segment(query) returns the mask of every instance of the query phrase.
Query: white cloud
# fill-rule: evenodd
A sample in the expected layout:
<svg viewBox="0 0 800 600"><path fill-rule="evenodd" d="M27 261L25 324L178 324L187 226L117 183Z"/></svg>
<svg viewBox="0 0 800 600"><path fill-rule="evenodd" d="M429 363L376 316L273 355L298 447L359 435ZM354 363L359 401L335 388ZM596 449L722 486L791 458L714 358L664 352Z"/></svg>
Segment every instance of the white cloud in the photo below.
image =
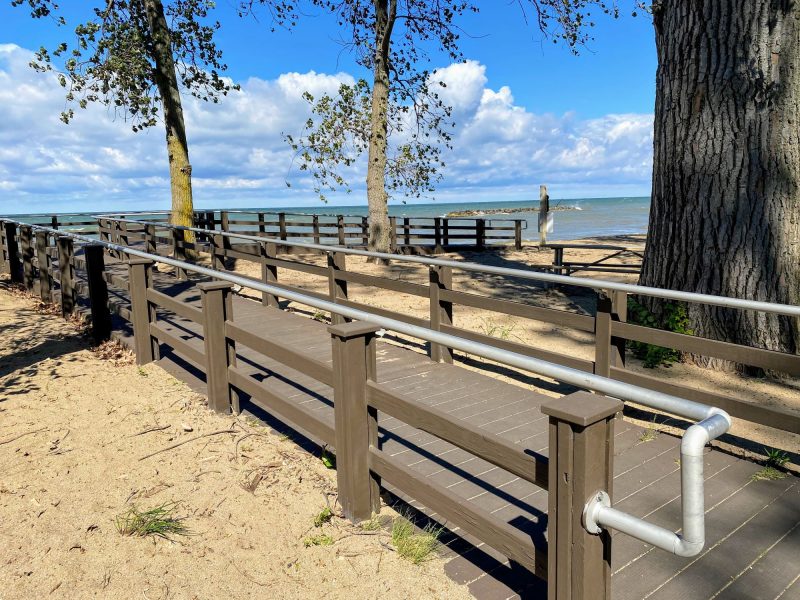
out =
<svg viewBox="0 0 800 600"><path fill-rule="evenodd" d="M436 196L444 200L531 197L539 183L549 183L552 195L595 195L648 193L652 155L652 115L615 114L584 121L573 115L537 114L516 104L511 90L506 85L497 90L487 88L486 67L473 60L436 70L431 78L447 83L439 95L453 106L457 123L452 152L446 154L447 170ZM129 125L98 106L78 111L70 126L59 122L65 94L53 74L37 74L27 66L32 53L12 44L0 44L0 103L4 108L0 124L0 214L22 212L159 208L169 204L168 168L162 130L158 127L134 134ZM283 133L299 134L309 110L301 95L306 89L315 95L335 92L341 83L353 83L353 77L345 73L330 74L310 73L286 73L271 81L252 78L242 82L242 89L214 105L190 98L184 100L197 206L265 206L318 205L309 177L292 168L292 152L283 140ZM363 164L352 171L353 195L340 198L345 203L363 203ZM284 184L288 176L294 184L290 190Z"/></svg>

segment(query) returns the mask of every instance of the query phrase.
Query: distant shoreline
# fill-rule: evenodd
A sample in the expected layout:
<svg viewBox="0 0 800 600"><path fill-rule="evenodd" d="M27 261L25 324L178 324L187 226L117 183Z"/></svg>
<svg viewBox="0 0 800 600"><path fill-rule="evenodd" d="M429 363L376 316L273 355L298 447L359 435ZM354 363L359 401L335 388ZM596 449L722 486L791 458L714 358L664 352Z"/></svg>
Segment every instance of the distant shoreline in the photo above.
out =
<svg viewBox="0 0 800 600"><path fill-rule="evenodd" d="M523 207L519 208L500 208L495 210L485 209L473 209L452 211L444 215L449 218L458 217L477 217L489 215L539 212L539 207ZM581 210L578 206L558 206L549 209L550 212L563 211Z"/></svg>

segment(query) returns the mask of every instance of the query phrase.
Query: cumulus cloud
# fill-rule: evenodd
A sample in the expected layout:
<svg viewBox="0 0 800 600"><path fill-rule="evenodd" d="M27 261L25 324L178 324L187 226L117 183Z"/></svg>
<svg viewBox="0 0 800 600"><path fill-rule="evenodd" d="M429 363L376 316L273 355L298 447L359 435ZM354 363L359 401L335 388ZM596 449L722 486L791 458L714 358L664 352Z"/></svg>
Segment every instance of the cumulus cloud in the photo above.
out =
<svg viewBox="0 0 800 600"><path fill-rule="evenodd" d="M505 86L495 90L487 87L486 67L473 60L436 70L431 78L446 83L439 95L452 106L457 124L451 152L445 154L447 165L437 196L443 200L531 197L538 183L548 183L555 194L587 196L647 192L652 160L652 115L615 114L584 121L573 115L538 114L516 104L511 90ZM32 53L13 44L0 44L0 200L0 213L82 210L143 209L169 206L169 186L163 130L157 127L134 134L129 124L98 106L78 111L70 126L58 121L64 106L63 91L53 74L37 74L27 66ZM312 72L283 74L273 81L251 78L241 83L241 92L233 93L216 105L189 98L184 100L197 206L317 206L311 181L292 168L292 152L283 140L283 133L299 134L308 115L308 106L301 96L306 89L315 95L335 92L341 83L354 83L348 73L326 74ZM353 196L333 198L348 204L364 203L363 164L352 170ZM292 188L285 187L286 178L292 180Z"/></svg>

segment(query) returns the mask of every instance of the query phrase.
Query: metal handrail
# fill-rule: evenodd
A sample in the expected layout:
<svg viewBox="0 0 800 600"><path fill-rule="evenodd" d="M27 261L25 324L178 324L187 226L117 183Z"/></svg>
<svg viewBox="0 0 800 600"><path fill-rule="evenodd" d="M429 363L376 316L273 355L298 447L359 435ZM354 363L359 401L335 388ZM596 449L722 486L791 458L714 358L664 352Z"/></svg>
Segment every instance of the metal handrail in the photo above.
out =
<svg viewBox="0 0 800 600"><path fill-rule="evenodd" d="M704 479L703 448L705 444L726 432L731 427L731 417L722 409L559 365L488 345L392 319L253 280L248 278L123 246L49 228L12 221L17 224L48 232L53 235L64 235L90 243L100 244L114 251L142 258L270 294L352 319L374 323L381 327L468 353L623 400L647 406L696 421L683 435L681 446L682 520L682 535L613 508L606 490L599 490L588 499L583 514L583 526L592 533L599 533L604 526L613 528L652 545L681 556L694 556L702 550L704 543ZM327 252L340 251L335 247L326 247Z"/></svg>
<svg viewBox="0 0 800 600"><path fill-rule="evenodd" d="M289 241L277 238L174 225L167 223L150 222L146 223L132 219L112 219L118 221L152 225L212 235L244 239L261 243L267 241L286 246L304 248L329 252L333 250L345 254L410 263L449 267L466 271L530 279L538 281L602 290L620 291L635 295L642 295L671 300L770 313L786 316L800 316L800 306L690 292L686 292L603 280L553 274L534 271L443 259L368 251L331 244L321 244Z"/></svg>

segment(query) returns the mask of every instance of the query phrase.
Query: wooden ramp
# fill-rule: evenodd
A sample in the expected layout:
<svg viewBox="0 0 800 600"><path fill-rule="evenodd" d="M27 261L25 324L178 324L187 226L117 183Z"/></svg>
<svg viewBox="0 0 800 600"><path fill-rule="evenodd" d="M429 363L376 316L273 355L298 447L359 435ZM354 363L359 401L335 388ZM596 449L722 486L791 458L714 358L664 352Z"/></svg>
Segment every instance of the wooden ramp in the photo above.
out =
<svg viewBox="0 0 800 600"><path fill-rule="evenodd" d="M618 599L667 598L729 598L800 599L800 486L795 476L775 481L754 481L753 476L761 466L709 448L705 458L707 546L699 556L689 559L675 557L621 534L614 537L612 591ZM551 398L456 365L433 363L423 354L382 339L377 346L378 380L427 406L433 406L468 423L504 437L526 449L546 454L548 449L547 419L540 411L540 405ZM383 450L461 498L469 500L535 538L547 538L547 492L456 447L389 416L379 415L380 438ZM679 438L650 432L618 418L616 424L613 498L617 507L665 527L676 528L680 522ZM456 581L467 584L476 598L546 598L545 584L488 547L455 530L446 538L449 561L445 570ZM235 324L262 337L273 338L295 350L328 365L332 364L330 336L324 323L237 296L232 304ZM245 366L249 376L269 383L270 389L319 413L320 419L333 424L332 388L282 364L241 346L237 351L239 366ZM203 375L200 366L162 346L161 366L203 392ZM164 329L202 353L202 334L197 324L166 313L158 317ZM155 286L164 293L199 307L200 295L190 284L156 273ZM241 407L259 417L269 409L246 400ZM109 265L109 269L124 277L122 265ZM119 303L127 303L126 294L114 292ZM405 498L414 507L427 514L424 506ZM130 342L130 332L122 330L122 338ZM317 442L310 432L300 432Z"/></svg>

